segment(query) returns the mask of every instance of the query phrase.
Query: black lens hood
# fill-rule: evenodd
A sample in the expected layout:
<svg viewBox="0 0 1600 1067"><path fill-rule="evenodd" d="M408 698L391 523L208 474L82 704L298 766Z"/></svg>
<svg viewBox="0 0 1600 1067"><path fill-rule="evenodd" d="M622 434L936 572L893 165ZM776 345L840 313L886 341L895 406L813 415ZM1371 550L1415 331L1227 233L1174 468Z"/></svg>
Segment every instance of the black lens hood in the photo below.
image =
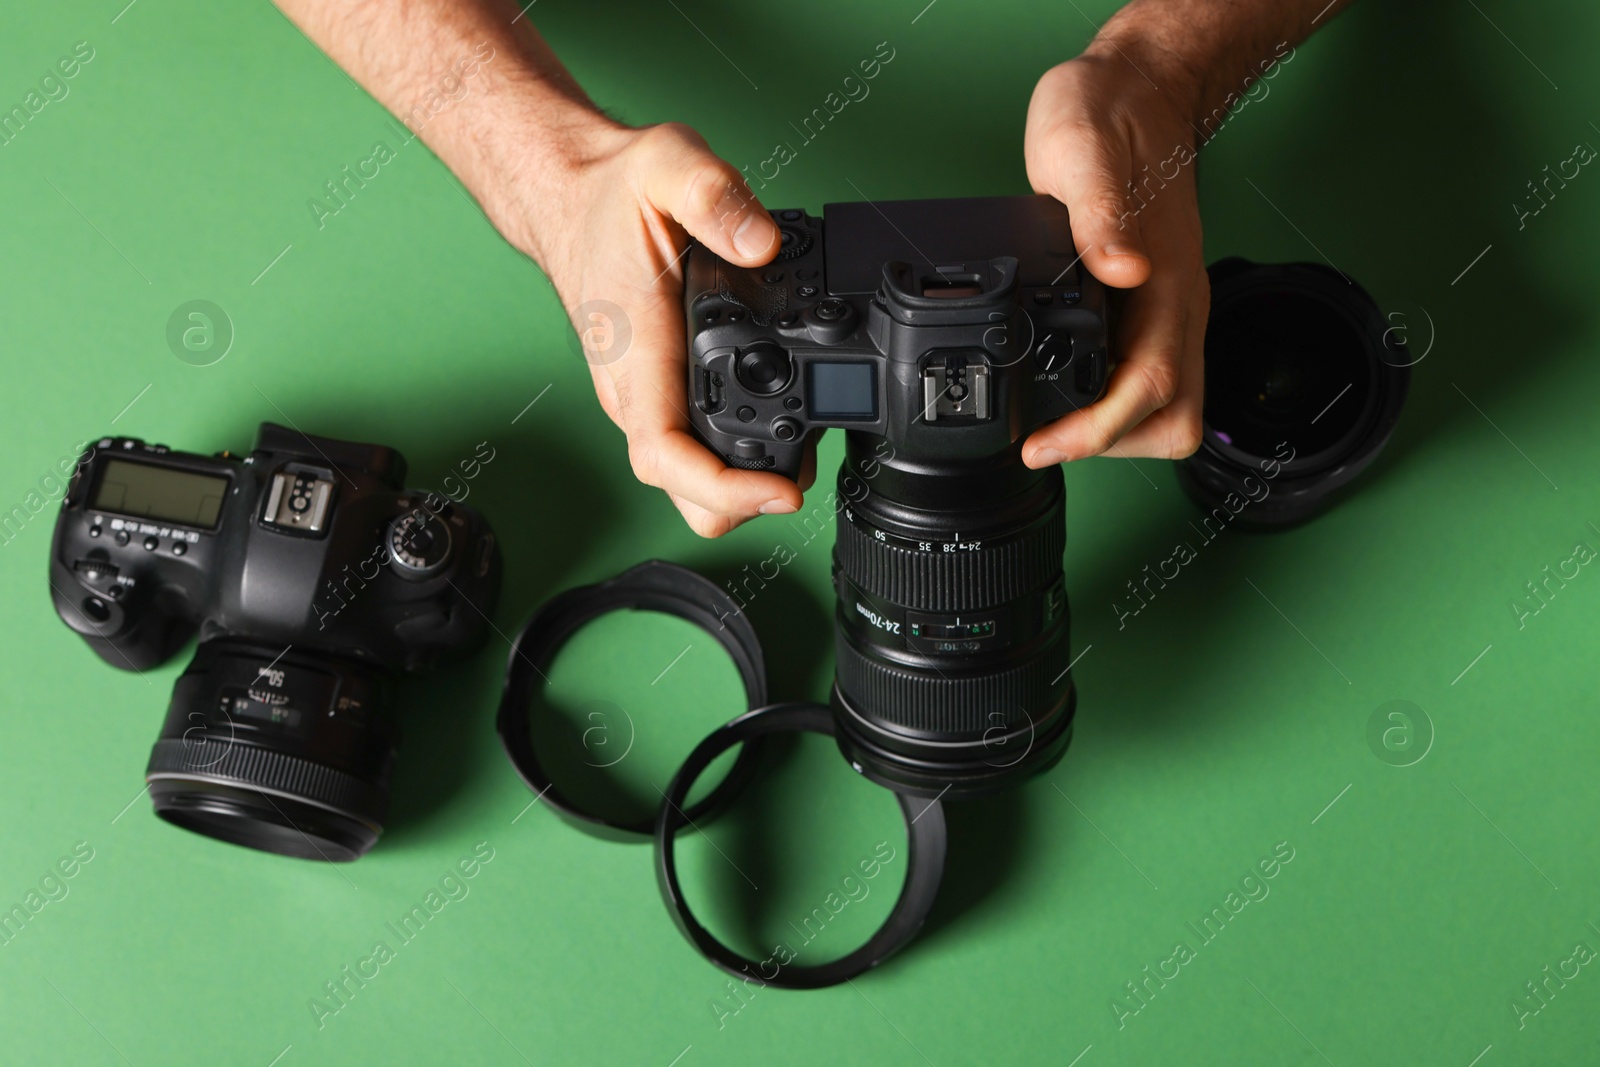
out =
<svg viewBox="0 0 1600 1067"><path fill-rule="evenodd" d="M1209 265L1212 319L1236 301L1263 295L1297 295L1318 301L1341 315L1361 339L1373 376L1373 387L1365 408L1349 437L1333 450L1315 458L1274 465L1269 457L1246 457L1227 447L1206 417L1202 444L1194 455L1174 465L1180 486L1200 507L1213 511L1231 497L1242 506L1227 508L1240 526L1280 529L1309 519L1326 509L1340 491L1376 459L1395 428L1408 393L1412 364L1404 345L1368 292L1341 272L1319 263L1258 264L1236 256ZM1206 401L1211 407L1215 383L1212 372L1227 355L1213 350L1208 330Z"/></svg>
<svg viewBox="0 0 1600 1067"><path fill-rule="evenodd" d="M674 862L677 832L718 812L749 783L768 734L803 731L835 736L835 714L824 705L806 703L765 706L766 682L764 659L757 634L734 600L706 578L672 563L650 560L606 582L565 591L544 604L524 626L513 646L496 727L506 752L524 783L568 822L592 836L634 842L653 834L657 875L663 898L681 932L713 963L739 978L785 988L816 988L840 983L876 966L914 938L932 908L942 879L946 850L946 827L941 804L895 792L907 825L908 873L895 907L879 931L857 950L840 959L813 966L781 966L775 975L764 975L761 963L745 959L717 940L694 916L684 898ZM535 753L531 725L537 689L557 651L579 627L598 616L623 608L664 612L698 625L725 647L740 671L752 709L726 723L698 744L672 779L654 819L636 822L613 821L581 809L557 789ZM688 794L709 765L734 745L741 749L726 777L697 804L687 805Z"/></svg>
<svg viewBox="0 0 1600 1067"><path fill-rule="evenodd" d="M719 728L694 749L666 790L655 828L657 874L662 894L680 931L703 955L729 974L761 985L795 989L819 988L839 984L881 964L915 937L934 904L942 880L948 839L942 806L938 800L917 800L903 793L895 793L907 825L908 871L898 900L884 924L863 945L847 955L825 963L801 966L783 962L769 976L760 962L742 956L717 939L696 918L685 900L675 864L675 843L678 832L693 821L682 806L699 775L724 752L736 744L750 752L754 742L772 733L811 732L834 737L836 724L831 709L818 703L778 704L752 711Z"/></svg>
<svg viewBox="0 0 1600 1067"><path fill-rule="evenodd" d="M557 788L537 756L532 739L532 717L541 704L536 695L557 652L577 629L600 615L624 609L655 611L679 617L704 629L726 649L740 673L751 710L767 704L766 670L759 638L736 602L707 578L675 564L659 560L642 563L605 582L567 590L543 604L525 624L512 647L496 728L508 757L527 786L571 824L589 834L612 840L642 841L653 833L656 819L614 820L583 810ZM744 746L724 780L688 812L697 820L712 815L744 788L755 768L759 745Z"/></svg>

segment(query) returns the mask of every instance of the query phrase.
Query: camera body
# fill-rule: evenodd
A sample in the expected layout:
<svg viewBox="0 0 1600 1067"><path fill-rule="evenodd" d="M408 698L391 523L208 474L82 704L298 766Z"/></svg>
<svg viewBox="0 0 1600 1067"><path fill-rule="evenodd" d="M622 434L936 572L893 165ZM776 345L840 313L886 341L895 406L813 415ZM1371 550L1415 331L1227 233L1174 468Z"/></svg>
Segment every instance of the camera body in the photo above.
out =
<svg viewBox="0 0 1600 1067"><path fill-rule="evenodd" d="M783 238L776 261L757 269L733 266L700 245L692 245L685 266L684 298L688 329L690 419L698 435L731 466L798 477L807 435L834 426L882 437L897 454L937 463L977 459L1002 452L1033 430L1099 398L1110 369L1105 291L1078 260L1065 207L1047 195L826 205L822 220L793 209L773 212Z"/></svg>
<svg viewBox="0 0 1600 1067"><path fill-rule="evenodd" d="M190 829L266 850L315 858L354 859L381 833L398 733L391 707L392 675L426 668L445 655L468 651L483 643L500 584L500 559L494 535L478 512L441 496L405 488L406 461L393 448L321 438L264 422L249 456L189 454L130 438L103 437L87 448L62 503L53 538L49 578L57 614L108 664L140 673L167 660L197 631L201 644L178 683L146 773L158 815Z"/></svg>
<svg viewBox="0 0 1600 1067"><path fill-rule="evenodd" d="M734 267L699 246L690 247L685 276L691 424L730 466L799 476L807 436L830 426L848 429L834 557L836 675L832 703L839 748L860 774L902 792L957 798L998 790L1054 764L1069 745L1076 700L1071 674L1069 611L1064 587L1065 495L1060 469L1031 470L1021 461L1021 441L1029 432L1100 398L1111 370L1106 292L1080 264L1066 207L1047 195L827 205L821 221L795 209L775 212L783 243L776 262L754 270Z"/></svg>
<svg viewBox="0 0 1600 1067"><path fill-rule="evenodd" d="M103 438L90 445L65 496L54 534L50 578L58 615L108 663L124 670L146 670L168 659L198 628L201 641L234 636L332 654L396 671L422 670L441 654L480 644L489 622L473 605L488 609L499 579L494 537L478 513L437 495L404 489L405 461L393 448L312 437L269 423L262 425L250 456L200 456L129 438Z"/></svg>

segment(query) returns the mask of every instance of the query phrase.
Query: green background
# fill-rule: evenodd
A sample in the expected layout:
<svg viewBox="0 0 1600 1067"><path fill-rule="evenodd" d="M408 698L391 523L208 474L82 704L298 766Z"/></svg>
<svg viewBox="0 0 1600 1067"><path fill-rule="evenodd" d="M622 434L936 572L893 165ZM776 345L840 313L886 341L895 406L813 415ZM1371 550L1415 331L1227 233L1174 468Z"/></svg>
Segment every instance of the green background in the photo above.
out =
<svg viewBox="0 0 1600 1067"><path fill-rule="evenodd" d="M11 7L0 44L0 102L7 111L79 40L96 55L0 154L1 506L21 505L77 442L114 430L198 452L247 448L261 419L400 447L427 488L488 441L496 456L470 484L506 546L506 581L491 649L406 688L392 825L370 856L338 868L249 852L175 830L151 816L140 775L180 660L140 677L108 668L54 617L44 577L53 505L0 547L0 668L9 715L0 750L0 905L9 910L81 841L94 856L0 953L0 1061L31 1064L600 1063L1215 1063L1586 1064L1600 1061L1600 970L1589 965L1520 1026L1512 998L1600 934L1600 856L1593 847L1600 580L1588 566L1521 627L1510 604L1596 532L1600 178L1587 169L1520 231L1512 204L1582 141L1600 144L1593 4L1367 0L1312 39L1204 153L1207 258L1325 259L1368 286L1422 353L1406 418L1359 492L1319 522L1279 536L1226 532L1122 630L1110 605L1189 533L1195 514L1160 461L1097 460L1069 467L1069 576L1082 702L1074 747L1051 775L999 799L953 809L950 871L938 912L921 939L881 971L824 992L760 991L743 1005L677 934L659 902L646 848L591 840L529 801L491 730L507 641L541 599L658 556L725 578L789 545L797 557L750 606L767 642L777 698L822 698L830 675L828 544L781 519L761 519L714 543L693 537L662 495L632 482L621 437L600 414L550 287L498 238L443 166L414 143L320 230L306 201L393 133L385 113L269 6L113 0ZM755 163L883 40L897 58L767 191L767 204L1025 191L1020 138L1033 80L1082 46L1112 3L636 3L542 0L531 16L599 101L628 121L687 120L735 164ZM898 856L816 945L816 958L848 950L883 913L905 864L896 807L820 742L794 744L747 806L684 849L695 900L729 938L770 946L883 842ZM597 624L564 653L553 680L575 752L608 769L643 804L700 735L741 707L737 677L718 649L677 621L638 615ZM423 931L321 1025L309 1004L474 847L494 855ZM164 338L169 314L195 298L223 307L236 334L226 358L200 368L177 359ZM1295 855L1211 945L1188 931L1282 841ZM1182 940L1198 955L1121 1026L1112 1002ZM1368 744L1368 720L1391 700L1413 702L1412 733L1398 768ZM826 507L827 476L806 505Z"/></svg>

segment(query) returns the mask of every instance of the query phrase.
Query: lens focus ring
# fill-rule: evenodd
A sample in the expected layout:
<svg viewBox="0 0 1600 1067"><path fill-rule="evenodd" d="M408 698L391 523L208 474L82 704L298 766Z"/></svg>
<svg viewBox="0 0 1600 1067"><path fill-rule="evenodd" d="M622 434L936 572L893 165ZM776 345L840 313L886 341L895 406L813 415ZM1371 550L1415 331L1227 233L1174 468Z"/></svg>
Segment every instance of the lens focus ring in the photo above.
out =
<svg viewBox="0 0 1600 1067"><path fill-rule="evenodd" d="M880 599L926 611L949 612L973 610L1031 595L1046 587L1061 573L1065 542L1065 516L1062 508L1053 508L1039 527L977 551L926 552L879 540L852 520L838 523L835 550L837 566L863 591Z"/></svg>
<svg viewBox="0 0 1600 1067"><path fill-rule="evenodd" d="M204 760L196 760L191 742L181 738L162 738L154 744L146 773L147 779L156 776L232 783L290 797L339 811L376 827L382 825L388 803L387 782L376 786L324 765L254 745L224 743L221 757L206 753Z"/></svg>

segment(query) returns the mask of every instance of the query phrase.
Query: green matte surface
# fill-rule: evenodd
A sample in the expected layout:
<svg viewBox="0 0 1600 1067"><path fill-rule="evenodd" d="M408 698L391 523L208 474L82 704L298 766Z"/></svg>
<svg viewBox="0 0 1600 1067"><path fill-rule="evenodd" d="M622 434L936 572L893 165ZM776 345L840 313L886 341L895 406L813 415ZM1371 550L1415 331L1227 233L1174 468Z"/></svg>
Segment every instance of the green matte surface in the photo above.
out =
<svg viewBox="0 0 1600 1067"><path fill-rule="evenodd" d="M547 595L661 556L728 578L788 547L795 557L752 601L781 698L822 698L830 675L829 529L769 517L714 543L693 537L662 495L632 482L621 436L602 418L548 283L504 243L421 143L401 147L386 114L265 3L14 4L0 38L0 110L9 110L79 40L95 55L0 153L1 510L42 505L50 472L81 440L120 431L196 452L247 448L261 419L402 448L417 486L435 487L485 440L496 454L470 486L506 547L506 581L491 649L407 687L392 826L370 856L337 869L228 847L160 823L140 794L143 765L183 657L142 677L108 668L54 617L44 578L53 502L0 545L0 666L9 718L0 748L0 910L21 902L74 846L93 855L0 951L0 1062L24 1064L925 1064L1591 1064L1600 1061L1600 968L1563 962L1600 947L1600 855L1595 848L1598 577L1588 565L1539 603L1524 588L1600 538L1596 434L1600 177L1588 167L1519 230L1515 204L1580 142L1600 143L1594 4L1367 0L1305 46L1204 153L1207 257L1331 260L1404 318L1419 363L1409 408L1388 451L1335 513L1284 535L1222 534L1120 630L1113 603L1195 531L1166 463L1107 459L1071 466L1067 566L1081 702L1075 743L1058 769L1008 796L952 811L952 860L939 910L922 939L881 971L834 990L736 997L675 931L659 901L647 849L588 839L529 801L491 729L509 635ZM1025 191L1020 135L1033 80L1081 47L1112 3L637 3L543 0L531 15L599 101L629 121L688 120L735 164L756 164L882 40L894 61L773 183L768 205ZM686 878L716 928L753 946L784 938L881 845L896 857L807 952L815 960L847 950L882 913L904 871L904 834L892 801L807 740L739 814L685 847ZM740 708L739 683L715 646L672 619L613 620L563 655L560 700L581 727L594 701L619 708L586 752L638 735L616 772L644 801L699 736ZM203 368L174 358L167 318L197 298L224 308L236 334L226 358ZM320 230L306 202L381 140L397 156ZM387 931L473 849L493 857L408 944ZM1281 844L1293 857L1209 944L1191 930ZM1401 768L1369 748L1368 719L1393 699L1424 709ZM382 940L394 956L341 1006L323 991ZM1182 940L1194 954L1143 1006L1124 988L1167 961ZM1524 986L1564 967L1578 974L1535 1000ZM828 476L806 502L826 526Z"/></svg>

